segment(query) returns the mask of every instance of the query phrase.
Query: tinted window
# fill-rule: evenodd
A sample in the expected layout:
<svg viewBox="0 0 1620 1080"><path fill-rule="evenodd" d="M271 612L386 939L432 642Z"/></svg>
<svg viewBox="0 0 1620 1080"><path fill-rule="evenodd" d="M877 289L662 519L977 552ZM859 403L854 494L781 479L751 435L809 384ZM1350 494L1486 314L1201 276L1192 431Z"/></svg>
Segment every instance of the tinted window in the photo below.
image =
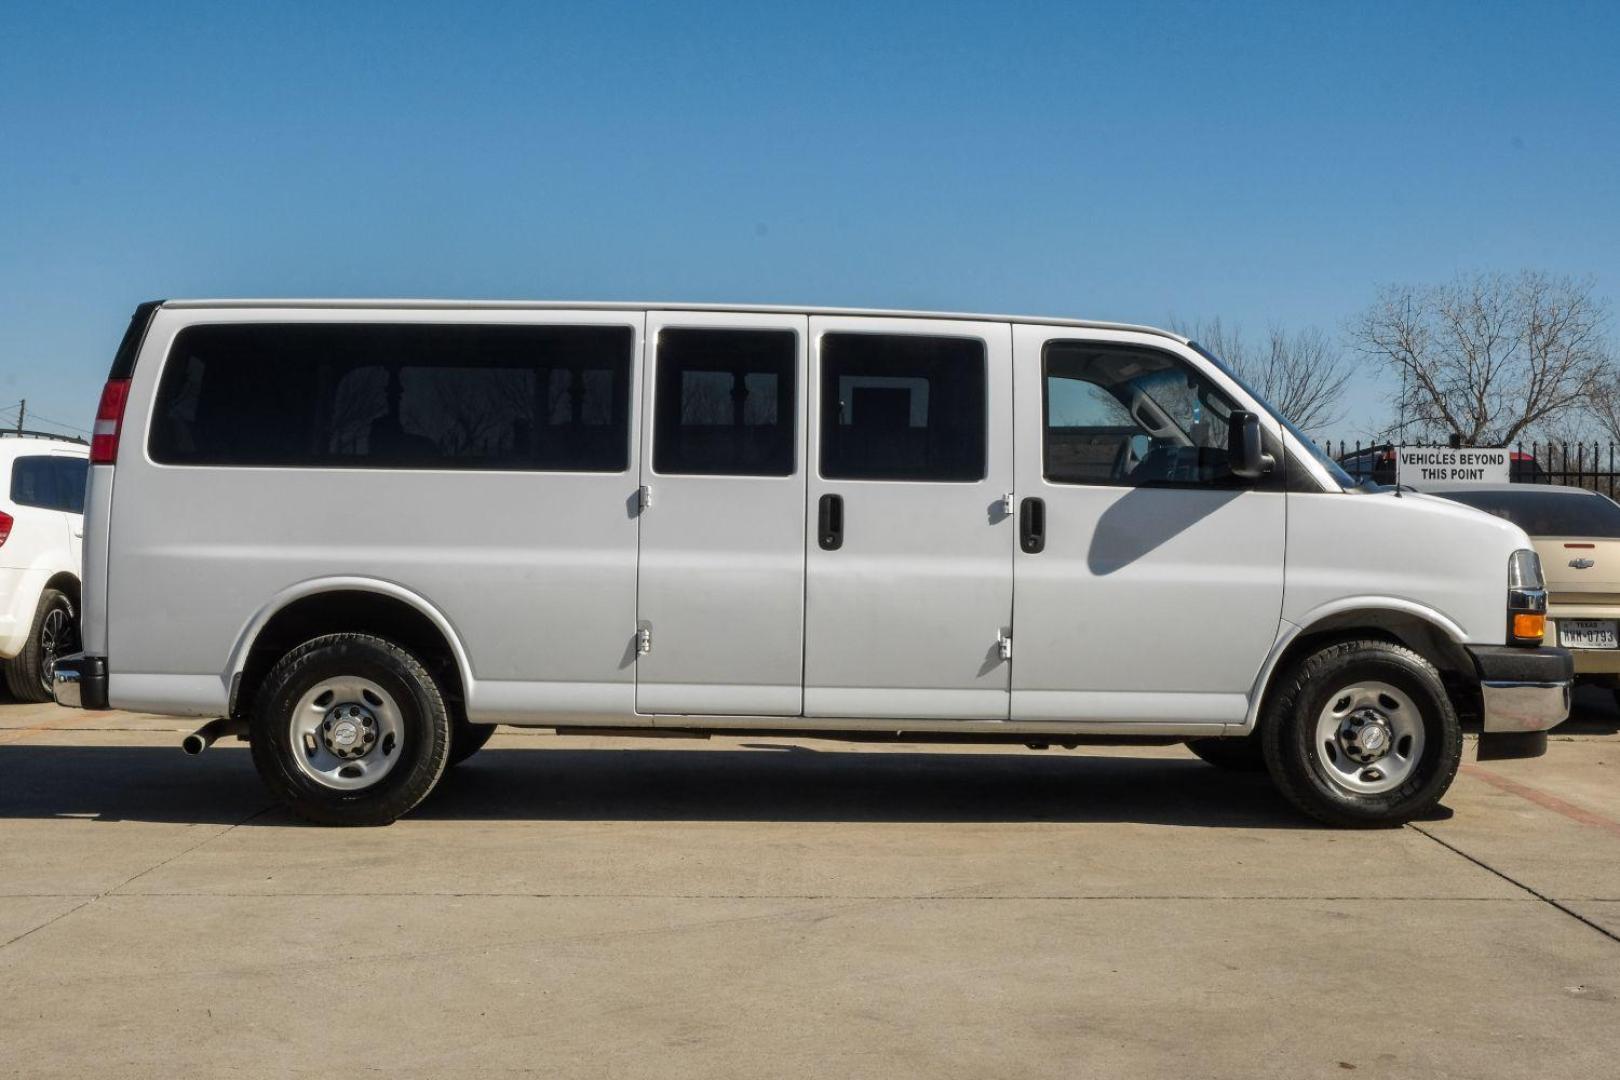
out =
<svg viewBox="0 0 1620 1080"><path fill-rule="evenodd" d="M18 505L77 513L83 512L88 463L87 459L54 455L31 455L14 459L10 491L10 499Z"/></svg>
<svg viewBox="0 0 1620 1080"><path fill-rule="evenodd" d="M922 481L974 481L984 478L986 457L986 355L983 343L972 339L913 336L828 333L821 341L821 429L820 472L826 478Z"/></svg>
<svg viewBox="0 0 1620 1080"><path fill-rule="evenodd" d="M58 505L60 509L81 515L84 511L88 476L89 460L85 458L57 456L54 460L54 466L58 479Z"/></svg>
<svg viewBox="0 0 1620 1080"><path fill-rule="evenodd" d="M658 473L785 476L794 472L796 335L788 331L664 328L658 339L653 464Z"/></svg>
<svg viewBox="0 0 1620 1080"><path fill-rule="evenodd" d="M1522 491L1451 491L1434 493L1509 520L1533 536L1620 538L1620 506L1597 494L1579 494L1526 488Z"/></svg>
<svg viewBox="0 0 1620 1080"><path fill-rule="evenodd" d="M150 436L150 455L161 463L208 465L541 470L612 472L628 468L631 331L624 327L298 324L192 326L178 335L161 380Z"/></svg>
<svg viewBox="0 0 1620 1080"><path fill-rule="evenodd" d="M1128 486L1169 485L1222 485L1236 482L1227 465L1228 420L1234 404L1204 377L1169 354L1153 350L1086 342L1051 342L1044 351L1044 476L1052 482Z"/></svg>

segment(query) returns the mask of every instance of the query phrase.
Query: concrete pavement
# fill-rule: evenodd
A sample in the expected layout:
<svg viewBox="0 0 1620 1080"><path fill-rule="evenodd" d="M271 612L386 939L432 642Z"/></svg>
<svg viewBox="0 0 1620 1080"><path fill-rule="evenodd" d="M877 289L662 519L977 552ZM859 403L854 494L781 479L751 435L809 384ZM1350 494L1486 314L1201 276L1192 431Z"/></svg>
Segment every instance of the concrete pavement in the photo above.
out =
<svg viewBox="0 0 1620 1080"><path fill-rule="evenodd" d="M1542 760L1468 765L1436 818L1391 832L1335 832L1302 822L1261 778L1222 774L1178 748L1064 751L859 746L772 739L596 740L505 730L412 817L381 831L305 828L269 806L243 749L228 741L196 760L177 750L182 724L171 719L0 705L0 1076L511 1075L649 1077L1000 1077L1615 1076L1620 1047L1620 715L1596 698Z"/></svg>

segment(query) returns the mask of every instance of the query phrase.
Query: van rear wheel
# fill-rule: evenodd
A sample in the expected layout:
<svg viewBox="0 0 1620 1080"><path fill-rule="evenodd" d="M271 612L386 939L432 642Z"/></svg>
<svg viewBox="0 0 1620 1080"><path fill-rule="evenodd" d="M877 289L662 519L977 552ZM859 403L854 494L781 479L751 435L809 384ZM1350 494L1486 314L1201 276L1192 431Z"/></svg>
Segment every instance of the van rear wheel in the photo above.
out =
<svg viewBox="0 0 1620 1080"><path fill-rule="evenodd" d="M445 769L451 743L450 717L437 683L415 657L391 642L369 635L346 633L315 638L288 653L273 667L256 698L250 722L252 756L258 772L272 793L299 816L322 825L386 825L413 809L430 793Z"/></svg>
<svg viewBox="0 0 1620 1080"><path fill-rule="evenodd" d="M1270 698L1261 733L1268 770L1282 793L1303 812L1331 825L1358 827L1401 825L1435 807L1455 777L1462 751L1461 726L1436 668L1417 653L1384 640L1355 640L1329 645L1293 667Z"/></svg>

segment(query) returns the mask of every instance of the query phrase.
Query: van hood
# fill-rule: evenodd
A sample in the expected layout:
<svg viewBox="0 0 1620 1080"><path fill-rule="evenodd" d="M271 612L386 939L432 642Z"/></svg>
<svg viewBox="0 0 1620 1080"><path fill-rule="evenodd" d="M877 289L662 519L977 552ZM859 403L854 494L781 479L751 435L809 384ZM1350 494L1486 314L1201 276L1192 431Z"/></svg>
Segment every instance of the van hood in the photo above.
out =
<svg viewBox="0 0 1620 1080"><path fill-rule="evenodd" d="M1521 527L1503 518L1452 500L1418 491L1408 490L1395 497L1393 490L1387 497L1410 500L1414 509L1420 512L1451 520L1466 528L1480 527L1482 534L1494 534L1501 542L1509 544L1507 554L1519 549L1536 549L1531 539Z"/></svg>

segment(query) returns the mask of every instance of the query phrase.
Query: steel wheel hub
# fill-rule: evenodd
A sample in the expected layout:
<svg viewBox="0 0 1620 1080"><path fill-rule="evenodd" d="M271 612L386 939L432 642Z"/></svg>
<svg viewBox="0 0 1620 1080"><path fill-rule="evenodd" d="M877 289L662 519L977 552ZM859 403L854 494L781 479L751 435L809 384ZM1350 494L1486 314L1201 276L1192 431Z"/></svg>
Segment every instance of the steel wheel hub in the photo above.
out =
<svg viewBox="0 0 1620 1080"><path fill-rule="evenodd" d="M339 675L328 678L309 688L299 699L287 720L292 763L307 777L322 786L341 791L357 791L373 786L389 774L399 759L406 729L399 705L384 687L363 677Z"/></svg>
<svg viewBox="0 0 1620 1080"><path fill-rule="evenodd" d="M322 725L322 737L327 750L335 756L347 760L363 757L372 749L378 739L378 724L375 716L369 709L357 704L347 703L333 708L327 713Z"/></svg>
<svg viewBox="0 0 1620 1080"><path fill-rule="evenodd" d="M1315 763L1321 775L1334 786L1354 796L1378 795L1394 790L1412 778L1421 762L1426 741L1426 724L1417 703L1404 690L1382 681L1355 681L1341 687L1329 697L1317 718Z"/></svg>
<svg viewBox="0 0 1620 1080"><path fill-rule="evenodd" d="M1338 730L1339 745L1352 760L1363 765L1370 765L1384 758L1391 750L1393 738L1388 719L1374 709L1365 708L1357 710L1347 717Z"/></svg>

